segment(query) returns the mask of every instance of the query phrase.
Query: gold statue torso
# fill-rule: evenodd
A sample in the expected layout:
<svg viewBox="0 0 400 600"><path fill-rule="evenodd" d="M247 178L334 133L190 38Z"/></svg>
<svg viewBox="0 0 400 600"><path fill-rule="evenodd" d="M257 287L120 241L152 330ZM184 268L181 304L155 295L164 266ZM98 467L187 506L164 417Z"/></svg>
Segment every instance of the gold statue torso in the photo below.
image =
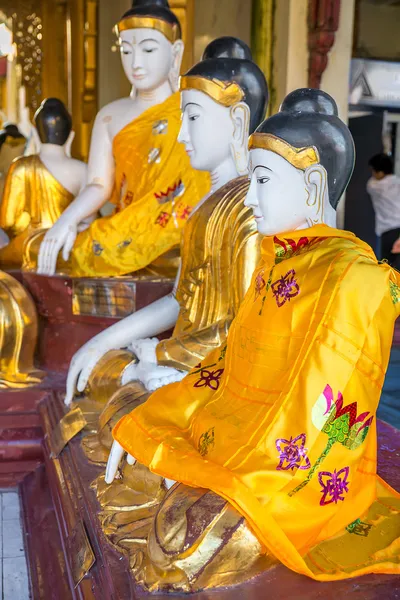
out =
<svg viewBox="0 0 400 600"><path fill-rule="evenodd" d="M190 217L185 228L181 248L182 266L176 297L181 308L172 338L160 343L157 348L157 358L159 364L185 370L190 370L215 347L219 346L225 341L229 326L234 317L249 286L252 274L259 260L259 240L252 211L242 204L249 185L247 177L241 177L228 183L208 198Z"/></svg>
<svg viewBox="0 0 400 600"><path fill-rule="evenodd" d="M50 228L58 219L73 199L73 195L59 183L45 166L38 155L17 158L12 164L7 175L0 212L0 227L5 230L11 241L9 245L0 252L0 259L3 265L21 266L24 242L33 233L39 230Z"/></svg>

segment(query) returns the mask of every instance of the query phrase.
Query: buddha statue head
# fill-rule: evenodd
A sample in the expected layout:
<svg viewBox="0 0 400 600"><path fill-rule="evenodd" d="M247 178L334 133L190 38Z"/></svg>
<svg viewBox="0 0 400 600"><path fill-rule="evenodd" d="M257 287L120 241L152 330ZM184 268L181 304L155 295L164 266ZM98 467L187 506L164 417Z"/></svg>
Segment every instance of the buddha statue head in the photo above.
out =
<svg viewBox="0 0 400 600"><path fill-rule="evenodd" d="M180 24L176 16L170 9L168 0L133 0L133 7L126 12L116 26L121 51L122 63L126 76L136 90L151 91L169 81L172 92L177 90L180 71L184 48Z"/></svg>
<svg viewBox="0 0 400 600"><path fill-rule="evenodd" d="M227 161L234 161L238 175L247 174L248 164L247 142L249 133L253 131L264 117L268 101L268 87L263 73L251 59L251 52L247 45L235 38L224 37L211 42L204 51L203 60L190 69L180 80L182 115L182 125L178 140L185 144L192 165L195 169L212 172L219 165Z"/></svg>
<svg viewBox="0 0 400 600"><path fill-rule="evenodd" d="M61 100L54 98L48 98L43 101L34 116L34 121L35 127L33 130L37 146L39 147L44 144L51 144L61 146L68 144L72 141L73 134L72 127L72 119L67 109Z"/></svg>
<svg viewBox="0 0 400 600"><path fill-rule="evenodd" d="M323 91L315 89L298 89L289 94L284 100L278 113L265 120L249 139L249 168L251 183L245 204L253 209L259 233L269 235L305 228L318 224L336 225L336 208L352 174L355 159L354 142L348 127L339 119L337 106L333 98Z"/></svg>

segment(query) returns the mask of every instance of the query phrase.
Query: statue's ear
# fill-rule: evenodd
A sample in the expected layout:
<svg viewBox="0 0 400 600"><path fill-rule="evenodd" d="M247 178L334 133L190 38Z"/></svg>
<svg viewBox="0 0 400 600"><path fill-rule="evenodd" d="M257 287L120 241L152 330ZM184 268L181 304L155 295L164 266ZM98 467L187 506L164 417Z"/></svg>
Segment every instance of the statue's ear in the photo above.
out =
<svg viewBox="0 0 400 600"><path fill-rule="evenodd" d="M32 134L33 141L35 148L35 153L39 153L42 145L39 135L35 126L32 126L31 131L31 136Z"/></svg>
<svg viewBox="0 0 400 600"><path fill-rule="evenodd" d="M73 141L75 137L75 133L72 129L64 145L64 147L65 153L67 157L71 158L71 149Z"/></svg>
<svg viewBox="0 0 400 600"><path fill-rule="evenodd" d="M250 118L250 110L247 104L240 102L232 107L230 113L234 125L233 140L231 147L231 152L239 175L246 175L248 172L248 142Z"/></svg>
<svg viewBox="0 0 400 600"><path fill-rule="evenodd" d="M177 40L172 46L172 63L169 78L170 85L173 92L178 91L179 87L179 79L183 57L184 49L184 44L182 40Z"/></svg>
<svg viewBox="0 0 400 600"><path fill-rule="evenodd" d="M327 175L326 169L320 164L309 166L305 171L305 180L307 195L306 205L307 221L310 226L327 222L326 221L326 209L330 207L329 202Z"/></svg>

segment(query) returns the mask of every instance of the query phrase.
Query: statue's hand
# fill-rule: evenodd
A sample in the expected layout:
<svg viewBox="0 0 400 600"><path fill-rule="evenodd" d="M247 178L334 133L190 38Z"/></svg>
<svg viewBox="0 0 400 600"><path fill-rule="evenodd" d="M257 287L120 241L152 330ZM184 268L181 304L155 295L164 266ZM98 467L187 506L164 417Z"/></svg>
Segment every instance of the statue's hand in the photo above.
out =
<svg viewBox="0 0 400 600"><path fill-rule="evenodd" d="M107 484L111 484L115 478L117 474L119 465L124 454L124 450L122 446L114 439L111 449L107 464L105 477L105 481ZM164 479L165 486L169 489L176 483L174 480L168 479ZM133 465L137 462L135 458L132 455L128 454L127 459L128 464Z"/></svg>
<svg viewBox="0 0 400 600"><path fill-rule="evenodd" d="M157 365L156 349L159 342L158 338L144 338L134 340L130 343L129 348L137 357L138 361L147 363L151 363Z"/></svg>
<svg viewBox="0 0 400 600"><path fill-rule="evenodd" d="M74 398L75 390L82 392L84 391L91 373L102 356L107 353L110 349L107 345L100 340L96 336L79 349L72 358L67 378L65 403L68 407Z"/></svg>
<svg viewBox="0 0 400 600"><path fill-rule="evenodd" d="M160 366L153 362L149 362L145 360L140 360L139 362L128 366L123 375L121 383L124 385L136 380L140 381L148 391L152 392L165 385L179 381L186 375L186 373L173 368ZM129 348L133 350L133 345Z"/></svg>
<svg viewBox="0 0 400 600"><path fill-rule="evenodd" d="M71 222L69 223L61 218L47 232L40 247L38 261L38 273L46 275L54 275L56 269L58 254L62 248L63 260L67 261L76 239L77 233L77 225Z"/></svg>
<svg viewBox="0 0 400 600"><path fill-rule="evenodd" d="M392 253L396 254L400 254L400 238L398 239L397 239L393 246L392 251Z"/></svg>

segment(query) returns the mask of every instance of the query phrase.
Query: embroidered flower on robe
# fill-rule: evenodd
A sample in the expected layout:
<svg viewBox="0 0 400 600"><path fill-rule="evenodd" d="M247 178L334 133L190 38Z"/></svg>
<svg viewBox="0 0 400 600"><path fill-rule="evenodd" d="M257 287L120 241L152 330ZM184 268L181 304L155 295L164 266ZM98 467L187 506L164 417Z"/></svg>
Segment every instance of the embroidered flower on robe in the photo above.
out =
<svg viewBox="0 0 400 600"><path fill-rule="evenodd" d="M346 527L346 531L349 533L357 535L363 537L368 537L370 531L372 527L373 526L369 524L364 522L360 519L356 519L355 521L351 523Z"/></svg>
<svg viewBox="0 0 400 600"><path fill-rule="evenodd" d="M279 457L280 461L278 466L275 468L278 470L293 470L295 469L308 470L311 466L307 453L308 449L305 448L306 434L302 433L293 439L291 436L289 440L283 438L276 440L276 447L279 453Z"/></svg>
<svg viewBox="0 0 400 600"><path fill-rule="evenodd" d="M390 288L390 292L393 304L395 304L395 305L400 302L400 288L398 285L391 281L389 281Z"/></svg>
<svg viewBox="0 0 400 600"><path fill-rule="evenodd" d="M322 487L322 493L323 495L320 501L320 505L323 506L333 503L337 504L338 502L345 500L344 495L348 493L348 489L349 483L348 479L349 473L349 467L346 467L337 472L336 469L332 472L318 472L318 478L319 482Z"/></svg>
<svg viewBox="0 0 400 600"><path fill-rule="evenodd" d="M158 216L155 222L157 224L164 228L166 227L171 217L171 216L169 213L165 212L161 212Z"/></svg>
<svg viewBox="0 0 400 600"><path fill-rule="evenodd" d="M264 278L264 269L262 269L258 274L255 279L255 296L254 300L255 302L260 295L262 291L265 287L266 286L266 282Z"/></svg>
<svg viewBox="0 0 400 600"><path fill-rule="evenodd" d="M299 294L300 290L299 286L295 278L295 271L292 269L279 279L271 285L272 292L275 298L278 307L282 307L285 303L295 297Z"/></svg>
<svg viewBox="0 0 400 600"><path fill-rule="evenodd" d="M198 450L201 456L205 457L214 446L215 442L214 427L213 427L201 435L198 444Z"/></svg>
<svg viewBox="0 0 400 600"><path fill-rule="evenodd" d="M340 443L346 448L350 450L356 450L364 441L374 418L368 411L357 415L358 406L356 402L344 405L343 395L339 392L335 402L331 386L327 385L322 393L318 398L312 409L311 419L316 428L328 436L326 447L319 456L309 472L306 479L293 490L289 492L289 496L292 496L301 490L309 483L319 466L328 455L336 443Z"/></svg>
<svg viewBox="0 0 400 600"><path fill-rule="evenodd" d="M104 249L98 241L94 240L93 241L92 246L93 252L95 256L100 256L102 253Z"/></svg>
<svg viewBox="0 0 400 600"><path fill-rule="evenodd" d="M275 236L274 235L275 252L276 258L276 262L278 263L285 259L289 258L298 253L301 249L306 248L310 244L310 240L306 237L302 237L297 241L290 239L286 239L282 240Z"/></svg>
<svg viewBox="0 0 400 600"><path fill-rule="evenodd" d="M218 390L220 383L220 379L225 369L217 369L219 370L212 371L206 370L202 370L200 374L200 378L193 386L197 388L202 387L208 387L214 390Z"/></svg>

